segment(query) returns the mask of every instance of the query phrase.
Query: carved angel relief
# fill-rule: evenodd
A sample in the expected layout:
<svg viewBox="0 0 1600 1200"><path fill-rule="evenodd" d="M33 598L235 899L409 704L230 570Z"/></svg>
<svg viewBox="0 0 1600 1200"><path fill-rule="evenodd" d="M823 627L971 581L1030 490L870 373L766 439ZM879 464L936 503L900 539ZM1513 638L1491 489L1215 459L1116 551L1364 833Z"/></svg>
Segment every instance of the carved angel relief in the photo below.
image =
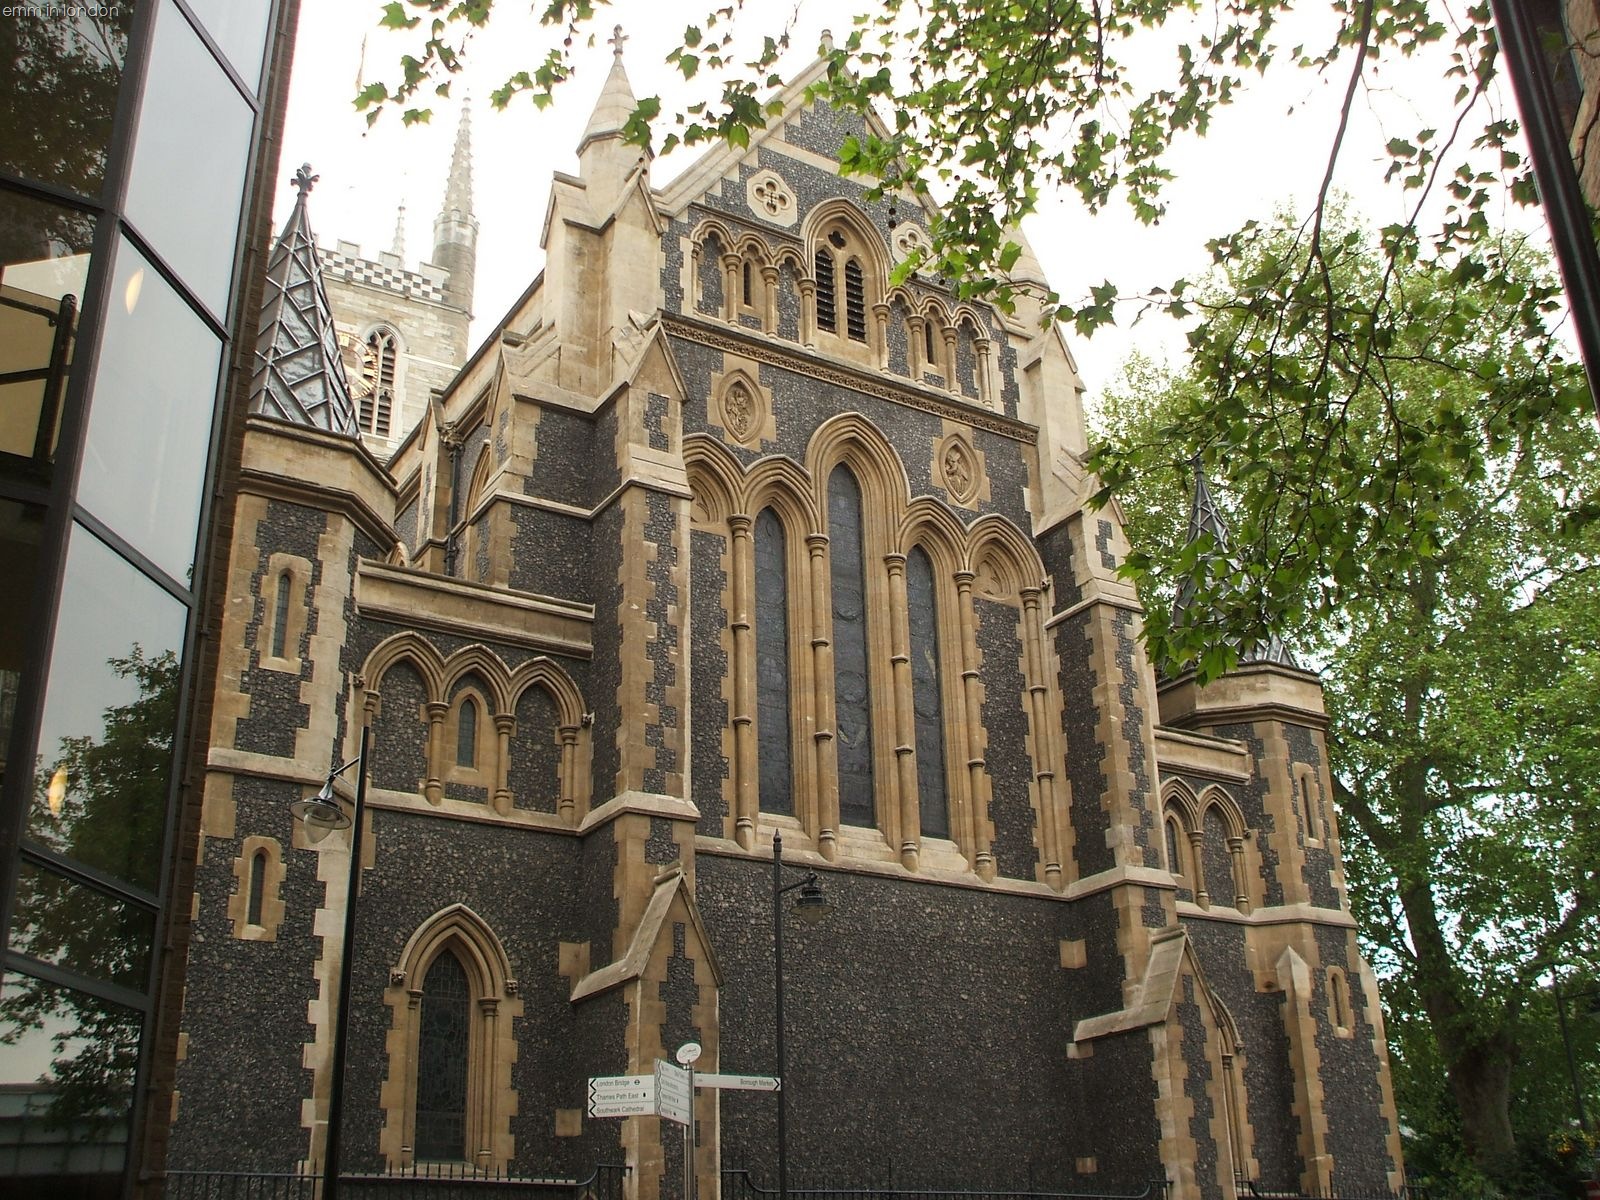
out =
<svg viewBox="0 0 1600 1200"><path fill-rule="evenodd" d="M761 398L745 379L735 377L724 388L721 394L720 403L723 430L733 439L741 443L749 444L758 437L764 418L764 410Z"/></svg>
<svg viewBox="0 0 1600 1200"><path fill-rule="evenodd" d="M978 474L976 458L972 450L960 436L953 436L946 440L939 452L938 464L944 486L953 502L968 503L977 492Z"/></svg>

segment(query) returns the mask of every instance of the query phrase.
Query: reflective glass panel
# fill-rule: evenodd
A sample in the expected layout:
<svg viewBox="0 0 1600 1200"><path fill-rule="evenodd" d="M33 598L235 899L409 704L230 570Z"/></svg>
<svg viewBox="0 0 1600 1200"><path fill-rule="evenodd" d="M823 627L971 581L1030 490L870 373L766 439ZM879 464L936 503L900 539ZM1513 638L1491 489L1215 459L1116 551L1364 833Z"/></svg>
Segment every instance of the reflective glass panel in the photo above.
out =
<svg viewBox="0 0 1600 1200"><path fill-rule="evenodd" d="M117 96L135 5L130 0L98 4L41 3L8 5L0 26L0 63L5 64L5 86L0 87L0 166L19 175L93 197L99 194L104 178Z"/></svg>
<svg viewBox="0 0 1600 1200"><path fill-rule="evenodd" d="M140 1015L131 1009L16 972L8 972L0 984L0 1090L5 1099L6 1154L0 1154L0 1195L33 1196L58 1180L71 1179L76 1186L71 1196L118 1196L120 1175L125 1161L141 1027ZM6 1183L24 1175L24 1184Z"/></svg>
<svg viewBox="0 0 1600 1200"><path fill-rule="evenodd" d="M0 501L0 561L5 567L0 573L0 782L4 779L24 659L32 640L33 595L37 582L37 561L40 536L45 513L43 508L10 501Z"/></svg>
<svg viewBox="0 0 1600 1200"><path fill-rule="evenodd" d="M190 581L222 349L220 341L129 242L118 248L90 406L88 434L78 489L79 501L183 584Z"/></svg>
<svg viewBox="0 0 1600 1200"><path fill-rule="evenodd" d="M42 473L53 460L88 271L95 219L78 211L0 190L0 471Z"/></svg>
<svg viewBox="0 0 1600 1200"><path fill-rule="evenodd" d="M155 911L127 903L43 867L24 863L18 883L9 948L74 972L142 992L147 988L150 953L155 933Z"/></svg>
<svg viewBox="0 0 1600 1200"><path fill-rule="evenodd" d="M153 892L158 884L186 609L81 526L73 527L52 653L27 834L36 843Z"/></svg>
<svg viewBox="0 0 1600 1200"><path fill-rule="evenodd" d="M189 0L189 7L224 52L239 75L255 92L258 88L271 4L269 0Z"/></svg>
<svg viewBox="0 0 1600 1200"><path fill-rule="evenodd" d="M247 104L187 22L168 0L159 12L136 136L126 206L131 221L204 303L221 318L226 312L253 115Z"/></svg>

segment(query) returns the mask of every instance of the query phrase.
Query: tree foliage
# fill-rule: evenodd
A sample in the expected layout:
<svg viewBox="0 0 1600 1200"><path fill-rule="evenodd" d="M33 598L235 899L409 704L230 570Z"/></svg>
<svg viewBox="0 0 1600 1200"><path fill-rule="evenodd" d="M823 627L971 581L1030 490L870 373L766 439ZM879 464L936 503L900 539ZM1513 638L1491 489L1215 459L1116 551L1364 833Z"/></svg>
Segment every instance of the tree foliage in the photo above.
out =
<svg viewBox="0 0 1600 1200"><path fill-rule="evenodd" d="M1600 721L1593 702L1600 676L1600 441L1585 402L1561 385L1562 363L1530 350L1524 314L1493 303L1497 294L1420 264L1392 269L1367 235L1340 223L1327 264L1333 290L1359 303L1382 287L1400 309L1383 344L1362 348L1360 364L1321 321L1297 331L1271 373L1247 370L1219 397L1211 366L1170 378L1142 364L1108 406L1108 438L1120 447L1147 446L1170 463L1201 454L1237 525L1279 562L1279 545L1304 539L1326 573L1293 628L1302 654L1325 666L1331 760L1353 907L1381 978L1396 1043L1403 1120L1447 1138L1457 1132L1480 1170L1501 1177L1547 1153L1544 1135L1519 1126L1511 1108L1528 1048L1549 1041L1551 978L1600 960ZM1123 496L1146 590L1153 644L1180 658L1184 646L1218 639L1202 604L1191 604L1192 628L1176 629L1158 592L1218 557L1184 550L1173 469ZM1234 270L1299 278L1309 251L1286 219ZM1296 390L1309 357L1324 354L1342 384L1343 421L1334 437L1324 401ZM1533 295L1548 293L1548 271L1533 254L1504 245L1500 262ZM1202 584L1213 597L1250 586L1250 572L1225 561ZM1216 325L1224 350L1255 335L1261 316L1243 311ZM1320 518L1311 527L1259 518L1281 509L1276 489ZM1413 441L1430 444L1410 477L1397 476L1395 461ZM1520 426L1507 413L1533 407L1541 420Z"/></svg>
<svg viewBox="0 0 1600 1200"><path fill-rule="evenodd" d="M878 111L885 130L845 144L842 166L888 189L910 189L939 212L931 258L899 269L932 268L963 295L1010 305L1017 290L1044 287L1006 274L1021 254L1012 234L1046 190L1075 194L1090 211L1124 201L1143 222L1157 221L1173 198L1173 152L1264 79L1295 71L1328 80L1343 96L1316 205L1289 241L1253 221L1209 244L1230 290L1198 297L1190 280L1080 282L1067 297L1044 293L1045 311L1088 333L1134 308L1190 319L1199 391L1170 417L1171 434L1208 454L1250 460L1270 484L1242 494L1236 551L1242 577L1206 598L1234 644L1337 610L1364 569L1400 571L1431 554L1439 535L1432 512L1409 524L1392 514L1475 454L1497 455L1582 392L1549 328L1559 293L1549 280L1531 285L1486 218L1497 205L1536 199L1514 120L1500 111L1495 84L1497 48L1487 0L1339 0L1312 7L1289 0L1238 0L1212 7L1189 0L1042 0L996 4L959 0L884 0L864 6L845 36L823 45L827 71L810 87L814 99L857 112ZM776 111L764 97L784 81L797 12L781 21L729 0L687 25L668 58L688 81L710 81L703 98L675 114L662 148L724 140L741 147ZM381 23L418 39L394 78L370 83L356 99L372 120L394 103L407 121L427 119L427 91L447 92L471 39L495 15L496 0L390 0ZM1406 216L1385 229L1357 279L1343 266L1355 248L1330 227L1330 188L1340 156L1370 157L1406 199ZM1416 99L1428 127L1385 134L1381 147L1347 147L1350 114L1393 62L1435 53L1443 70L1434 95ZM574 48L602 19L599 0L533 0L550 39L492 98L501 106L523 92L543 106L574 70ZM1393 392L1395 372L1420 355L1499 397L1500 406L1469 420L1445 399L1436 407L1406 403ZM1166 440L1105 448L1088 463L1104 482L1094 501L1104 503L1162 462ZM1383 412L1383 472L1364 472L1367 437L1348 430L1357 395L1372 397ZM1467 338L1476 314L1456 299L1467 288L1475 305L1507 315L1493 345ZM1199 656L1200 638L1152 628L1155 653ZM628 129L633 140L649 145L661 98L645 97ZM1283 472L1298 439L1314 446L1316 471L1296 478ZM1421 306L1402 287L1421 273L1450 283Z"/></svg>

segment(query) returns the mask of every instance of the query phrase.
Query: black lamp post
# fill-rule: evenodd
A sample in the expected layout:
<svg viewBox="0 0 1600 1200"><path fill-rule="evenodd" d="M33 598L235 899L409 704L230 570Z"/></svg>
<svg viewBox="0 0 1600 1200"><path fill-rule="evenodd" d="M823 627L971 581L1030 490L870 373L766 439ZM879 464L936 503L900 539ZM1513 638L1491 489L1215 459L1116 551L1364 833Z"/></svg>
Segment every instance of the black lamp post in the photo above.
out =
<svg viewBox="0 0 1600 1200"><path fill-rule="evenodd" d="M369 728L363 724L358 757L330 772L316 798L291 803L290 812L304 822L313 841L319 841L333 830L352 828L339 985L336 1000L321 1200L337 1200L347 1031L360 870L361 843L367 782L366 762L369 742ZM348 815L333 801L333 780L352 767L357 767L356 788L353 813Z"/></svg>
<svg viewBox="0 0 1600 1200"><path fill-rule="evenodd" d="M796 913L806 922L813 923L825 915L830 909L815 872L808 873L803 879L787 885L783 885L782 834L775 831L773 839L773 900L775 984L775 1012L777 1067L779 1080L777 1120L778 1200L788 1200L787 1173L787 1099L789 1084L786 1062L784 1012L783 929L782 895L797 889L801 892L796 902Z"/></svg>
<svg viewBox="0 0 1600 1200"><path fill-rule="evenodd" d="M1559 1027L1566 1058L1580 1130L1586 1135L1591 1131L1583 1098L1583 1091L1577 1067L1569 1029L1566 1008L1567 999L1588 999L1587 1013L1592 1016L1600 1016L1600 986L1592 986L1569 993L1563 993L1559 979L1552 981L1552 990L1556 1003Z"/></svg>

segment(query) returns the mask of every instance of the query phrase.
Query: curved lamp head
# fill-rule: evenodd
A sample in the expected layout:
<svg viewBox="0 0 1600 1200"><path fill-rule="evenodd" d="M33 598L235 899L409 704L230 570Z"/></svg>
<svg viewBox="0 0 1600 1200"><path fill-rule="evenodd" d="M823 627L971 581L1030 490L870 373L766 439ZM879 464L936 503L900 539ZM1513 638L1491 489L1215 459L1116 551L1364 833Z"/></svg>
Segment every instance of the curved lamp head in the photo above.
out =
<svg viewBox="0 0 1600 1200"><path fill-rule="evenodd" d="M330 779L313 799L292 802L289 807L291 814L305 824L308 835L313 843L319 842L335 831L350 827L353 822L347 813L333 802L332 780Z"/></svg>
<svg viewBox="0 0 1600 1200"><path fill-rule="evenodd" d="M831 912L831 907L816 876L812 875L801 885L795 907L797 917L809 924L814 924Z"/></svg>

